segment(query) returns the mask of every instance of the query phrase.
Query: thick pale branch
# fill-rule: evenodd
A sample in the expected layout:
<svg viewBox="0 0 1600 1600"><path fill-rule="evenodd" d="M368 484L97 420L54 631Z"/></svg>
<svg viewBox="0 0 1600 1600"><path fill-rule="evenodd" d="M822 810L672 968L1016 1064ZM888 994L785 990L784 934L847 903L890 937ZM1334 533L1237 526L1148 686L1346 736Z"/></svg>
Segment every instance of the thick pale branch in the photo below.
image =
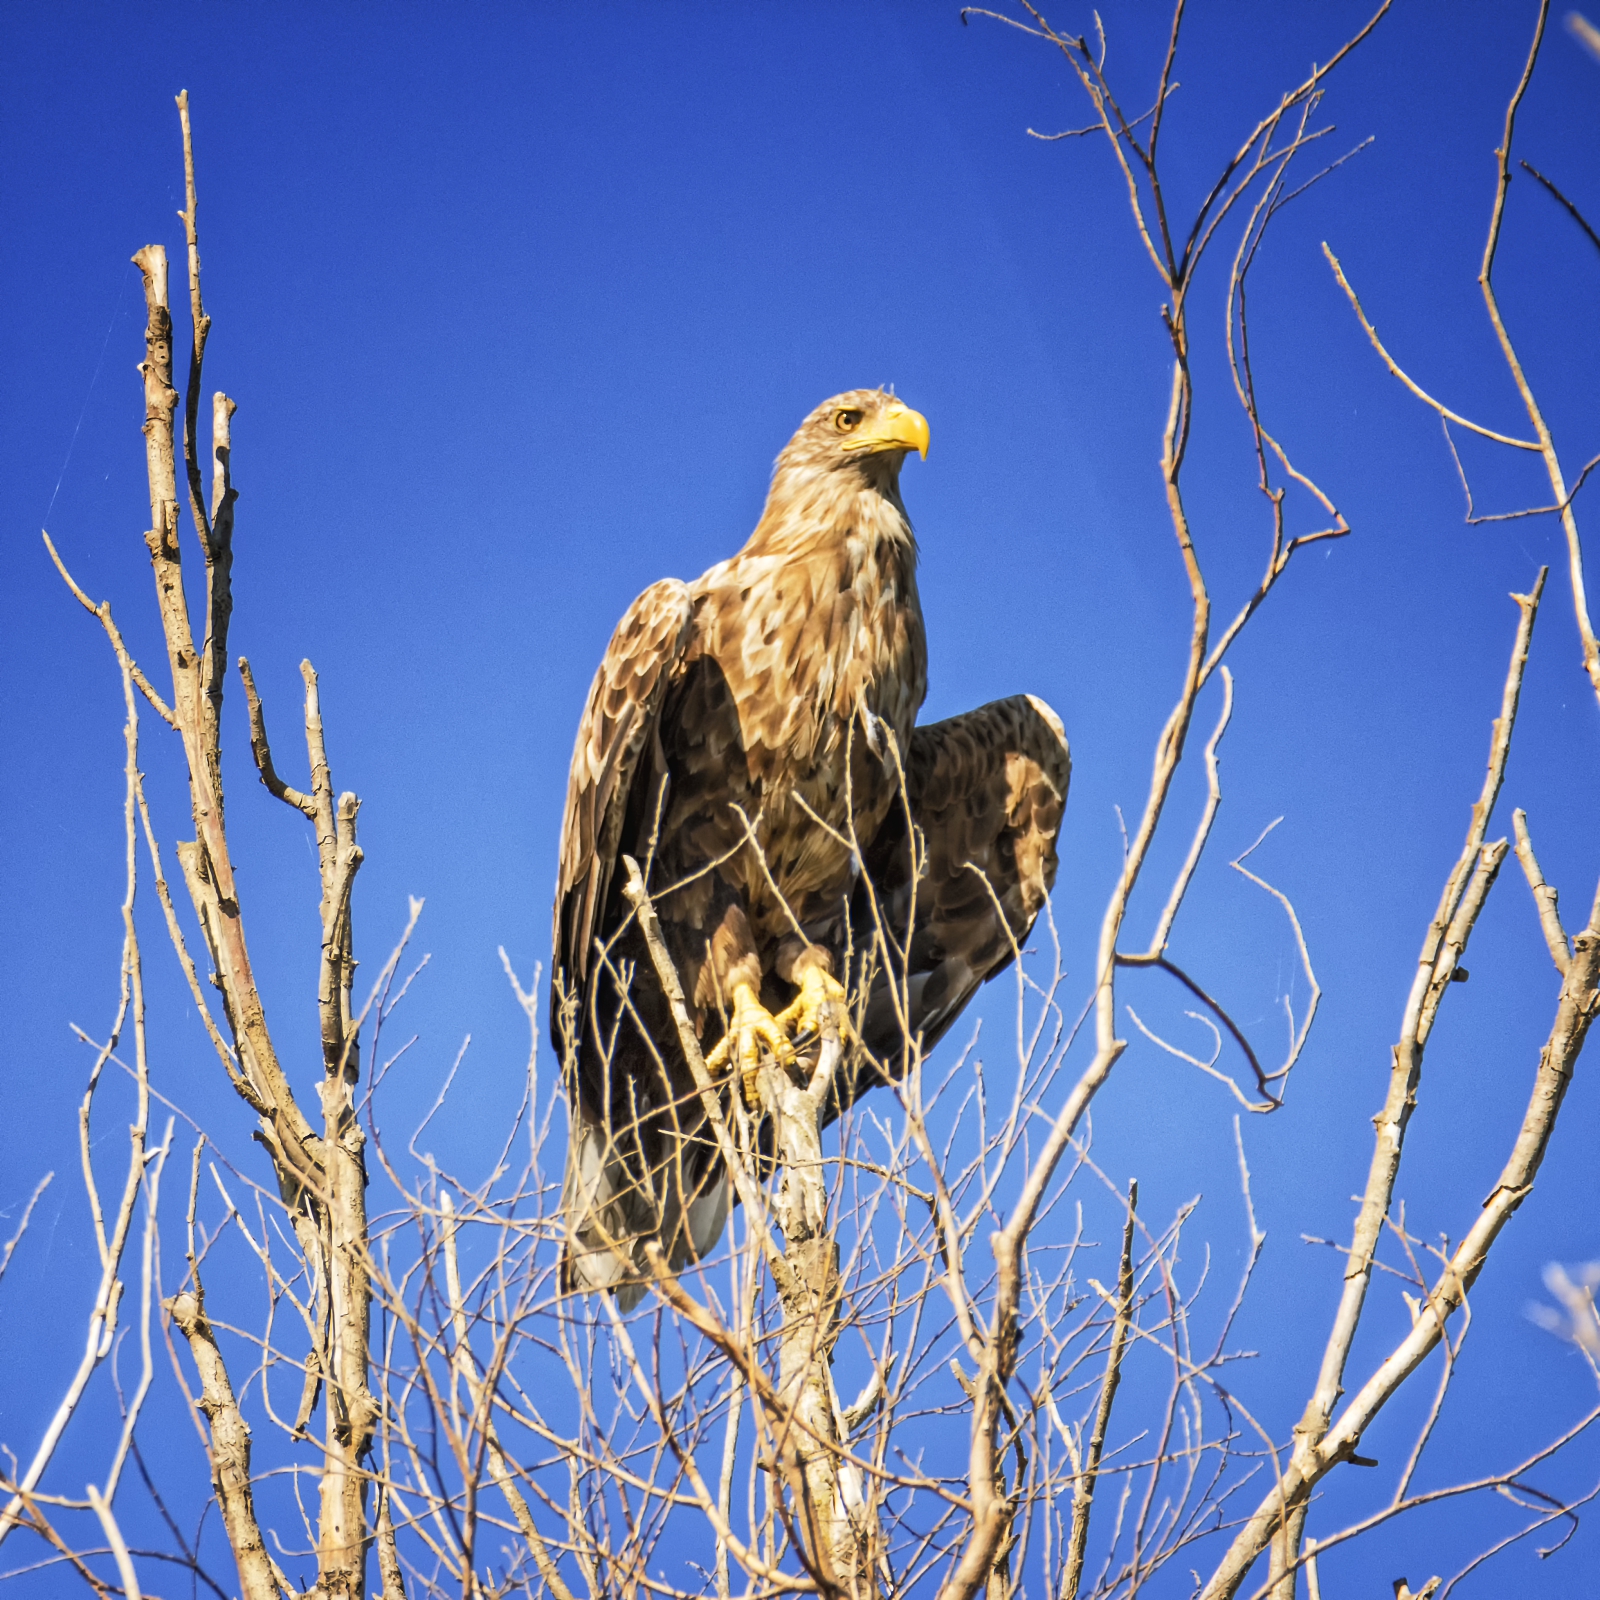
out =
<svg viewBox="0 0 1600 1600"><path fill-rule="evenodd" d="M365 857L354 839L358 802L353 793L341 795L336 816L336 845L332 885L324 905L321 965L318 994L325 1071L331 1076L343 1076L353 1083L359 1075L358 1043L350 1014L349 995L354 963L351 946L350 905L355 875Z"/></svg>
<svg viewBox="0 0 1600 1600"><path fill-rule="evenodd" d="M267 1115L268 1107L240 1072L212 1016L187 949L163 871L144 796L141 777L135 773L135 795L151 859L155 887L162 906L170 937L188 982L197 1009L236 1090L258 1114ZM109 602L93 603L77 584L63 562L46 532L43 540L58 571L81 604L100 620L123 670L167 724L177 730L177 718L142 673L129 654L112 618Z"/></svg>
<svg viewBox="0 0 1600 1600"><path fill-rule="evenodd" d="M353 1088L360 1068L349 996L354 969L349 908L352 879L361 858L354 836L356 801L348 795L334 808L313 672L305 665L314 822L317 826L323 924L319 995L326 1074L322 1088L323 1136L319 1139L297 1103L276 1055L247 949L223 814L220 723L231 597L231 554L235 493L231 478L231 401L219 392L212 403L212 514L205 515L196 435L203 356L209 325L201 299L193 155L186 96L179 96L184 141L190 308L194 339L183 431L189 494L206 564L205 642L197 651L180 567L171 338L166 251L152 244L137 254L146 294L145 433L152 522L147 538L173 681L171 714L184 741L196 838L178 845L178 856L203 932L236 1048L238 1068L223 1054L236 1088L262 1119L261 1137L273 1158L283 1201L302 1252L327 1337L316 1361L327 1386L327 1429L317 1549L320 1591L340 1594L362 1590L368 1542L366 1459L378 1409L367 1385L371 1297L362 1131L355 1115ZM258 697L251 692L253 745L269 788L272 769Z"/></svg>
<svg viewBox="0 0 1600 1600"><path fill-rule="evenodd" d="M816 1065L804 1086L793 1083L786 1072L769 1067L758 1075L759 1090L774 1123L776 1154L783 1176L773 1213L785 1236L785 1251L779 1257L764 1225L765 1207L729 1130L720 1095L712 1081L638 864L626 856L624 895L638 917L707 1121L763 1251L773 1268L785 1315L779 1342L780 1380L771 1402L777 1408L783 1466L806 1538L806 1558L825 1588L849 1595L873 1593L876 1582L874 1522L857 1487L853 1497L844 1493L837 1414L828 1369L838 1313L838 1250L828 1231L819 1134L820 1111L842 1050L836 1027L826 1023ZM717 1537L734 1550L730 1534L718 1526ZM667 1293L658 1264L658 1288Z"/></svg>
<svg viewBox="0 0 1600 1600"><path fill-rule="evenodd" d="M180 859L217 973L243 1073L255 1099L269 1107L268 1119L275 1144L290 1172L302 1176L314 1166L314 1134L294 1100L268 1031L245 940L226 838L218 784L219 756L202 689L202 678L183 589L177 534L178 520L173 445L173 413L177 395L171 384L171 321L167 306L167 264L164 248L152 244L134 258L143 271L147 308L145 379L147 460L153 525L147 537L157 588L157 597L173 678L173 713L185 746L197 840L191 847L180 846Z"/></svg>
<svg viewBox="0 0 1600 1600"><path fill-rule="evenodd" d="M1558 972L1565 974L1570 956L1569 943L1559 916L1557 890L1546 882L1534 852L1524 810L1519 808L1513 812L1517 856L1533 894L1546 943Z"/></svg>
<svg viewBox="0 0 1600 1600"><path fill-rule="evenodd" d="M205 1315L202 1293L186 1291L165 1302L165 1308L187 1341L203 1387L198 1405L207 1417L210 1432L213 1483L246 1600L279 1600L280 1592L294 1593L287 1584L280 1589L279 1576L265 1548L255 1513L251 1475L251 1439L215 1336Z"/></svg>
<svg viewBox="0 0 1600 1600"><path fill-rule="evenodd" d="M407 1600L403 1574L399 1560L391 1509L391 1494L387 1483L378 1488L379 1505L376 1527L376 1544L382 1588L381 1600ZM558 1593L557 1600L564 1600Z"/></svg>
<svg viewBox="0 0 1600 1600"><path fill-rule="evenodd" d="M371 1537L366 1514L367 1458L380 1408L369 1387L371 1312L371 1268L366 1200L365 1136L355 1112L354 1093L359 1074L356 1029L349 1016L348 971L354 965L350 953L349 893L361 857L354 841L355 798L347 795L339 804L341 829L332 895L325 899L319 1000L325 1072L321 1093L324 1122L323 1148L328 1346L325 1465L320 1484L321 1512L318 1546L320 1582L334 1593L363 1588L366 1553Z"/></svg>
<svg viewBox="0 0 1600 1600"><path fill-rule="evenodd" d="M1531 597L1519 597L1519 625L1502 699L1502 713L1492 726L1490 754L1483 790L1474 805L1464 848L1449 878L1424 942L1395 1053L1387 1101L1377 1121L1378 1136L1345 1276L1344 1291L1325 1353L1318 1382L1301 1427L1320 1437L1340 1393L1343 1370L1363 1308L1372 1259L1393 1192L1407 1124L1415 1104L1425 1042L1444 991L1470 933L1471 921L1459 921L1468 882L1475 876L1486 895L1490 875L1482 842L1504 773L1528 649L1543 582L1543 573Z"/></svg>
<svg viewBox="0 0 1600 1600"><path fill-rule="evenodd" d="M784 1320L778 1335L779 1395L788 1415L784 1454L802 1524L807 1528L811 1563L836 1593L851 1600L871 1600L877 1593L877 1553L881 1539L875 1510L858 1471L841 1460L843 1442L830 1372L831 1354L838 1332L841 1291L839 1249L831 1227L820 1139L820 1116L831 1076L843 1052L836 1025L827 1021L816 1070L807 1085L795 1084L785 1070L767 1067L759 1075L760 1093L774 1124L775 1155L782 1172L773 1211L785 1238L785 1272L776 1279Z"/></svg>
<svg viewBox="0 0 1600 1600"><path fill-rule="evenodd" d="M1414 1510L1469 1494L1527 1486L1518 1482L1534 1467L1558 1453L1600 1420L1600 1407L1596 1407L1560 1435L1511 1468L1503 1472L1396 1499L1378 1511L1331 1534L1308 1542L1300 1558L1308 1572L1313 1571L1318 1556ZM1557 1502L1555 1515L1572 1514L1568 1508ZM1396 1580L1397 1595L1404 1580ZM1318 1600L1314 1590L1310 1600Z"/></svg>
<svg viewBox="0 0 1600 1600"><path fill-rule="evenodd" d="M249 716L251 750L261 781L268 791L313 821L316 817L315 807L310 797L286 784L278 775L274 765L264 721L264 712L247 657L238 658L238 668L245 689Z"/></svg>
<svg viewBox="0 0 1600 1600"><path fill-rule="evenodd" d="M155 887L166 919L168 931L188 981L193 1000L235 1088L259 1114L267 1110L240 1073L216 1025L202 991L179 924L162 867L143 792L142 776L134 771L134 794L151 859ZM176 718L133 661L111 616L109 602L93 603L75 582L46 533L43 540L58 571L81 604L100 620L123 671L168 725L177 728Z"/></svg>

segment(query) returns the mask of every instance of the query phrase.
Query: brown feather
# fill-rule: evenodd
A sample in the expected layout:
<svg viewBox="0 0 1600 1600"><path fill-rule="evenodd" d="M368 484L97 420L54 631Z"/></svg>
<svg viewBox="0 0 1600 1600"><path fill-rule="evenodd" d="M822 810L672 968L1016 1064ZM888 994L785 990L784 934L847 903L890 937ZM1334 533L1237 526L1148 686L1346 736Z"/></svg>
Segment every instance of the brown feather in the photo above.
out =
<svg viewBox="0 0 1600 1600"><path fill-rule="evenodd" d="M579 984L586 978L600 910L617 863L625 810L640 753L653 734L661 697L681 655L693 609L686 585L668 578L647 589L626 612L598 669L582 719L571 765L558 871L554 945L565 971Z"/></svg>

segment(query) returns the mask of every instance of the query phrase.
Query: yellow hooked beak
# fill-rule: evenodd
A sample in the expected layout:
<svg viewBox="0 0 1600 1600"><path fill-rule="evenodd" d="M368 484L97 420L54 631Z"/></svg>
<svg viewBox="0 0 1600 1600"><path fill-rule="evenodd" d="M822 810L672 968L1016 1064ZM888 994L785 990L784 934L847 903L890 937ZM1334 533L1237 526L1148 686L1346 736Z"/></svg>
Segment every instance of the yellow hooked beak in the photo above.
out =
<svg viewBox="0 0 1600 1600"><path fill-rule="evenodd" d="M916 450L925 460L929 445L929 425L923 415L898 401L894 401L864 423L844 444L845 450L877 452L894 449Z"/></svg>

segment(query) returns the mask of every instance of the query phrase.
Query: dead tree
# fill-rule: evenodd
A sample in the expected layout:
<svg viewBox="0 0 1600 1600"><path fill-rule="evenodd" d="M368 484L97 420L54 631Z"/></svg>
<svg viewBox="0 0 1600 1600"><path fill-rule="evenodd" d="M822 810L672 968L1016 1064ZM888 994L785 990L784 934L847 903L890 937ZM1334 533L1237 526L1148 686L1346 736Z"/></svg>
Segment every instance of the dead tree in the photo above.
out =
<svg viewBox="0 0 1600 1600"><path fill-rule="evenodd" d="M206 505L199 431L205 346L211 323L202 300L195 175L187 95L179 94L186 194L187 278L192 343L184 395L174 385L174 335L165 247L148 244L133 257L142 274L147 317L142 373L151 525L146 536L171 678L170 704L128 654L107 602L93 603L74 582L52 545L49 552L81 603L100 620L125 675L182 742L195 837L174 846L223 1010L218 1027L170 896L133 755L134 707L130 699L130 809L138 805L167 927L224 1072L251 1112L311 1280L311 1334L299 1427L309 1423L319 1394L325 1395L316 1593L362 1596L368 1554L369 1455L377 1410L369 1385L370 1290L364 1137L353 1111L361 1067L360 1019L352 1014L353 950L350 897L362 856L356 841L357 798L333 793L314 670L303 662L310 791L291 789L277 776L247 661L238 661L250 708L253 752L263 782L274 795L302 812L315 828L321 879L321 961L317 995L323 1063L318 1129L298 1105L274 1043L252 967L226 830L221 765L221 713L227 676L234 524L231 428L236 403L218 391L210 406L211 501ZM288 1584L267 1554L252 1503L250 1438L207 1314L196 1257L186 1283L164 1306L188 1344L202 1384L197 1406L208 1422L214 1489L249 1600L274 1600ZM183 581L181 530L186 502L205 572L205 613L193 619ZM140 1029L137 940L131 924L135 846L130 821L128 970ZM48 1460L43 1450L18 1486L0 1536L11 1526ZM111 1283L123 1236L116 1232L103 1250ZM183 495L178 482L180 397Z"/></svg>
<svg viewBox="0 0 1600 1600"><path fill-rule="evenodd" d="M308 789L279 777L249 666L239 663L260 779L314 827L320 873L320 1122L296 1104L254 980L224 819L220 752L233 541L230 399L212 400L212 498L205 504L198 437L205 338L187 102L182 96L191 335L180 480L166 252L140 251L148 317L144 377L151 558L172 683L165 697L127 651L110 611L64 577L110 639L127 703L122 1005L91 1071L79 1126L100 1268L80 1365L37 1450L8 1474L0 1540L25 1527L96 1593L138 1593L141 1565L173 1560L222 1593L193 1545L158 1554L128 1546L114 1508L153 1379L153 1331L166 1315L210 1450L212 1495L248 1600L297 1593L283 1562L302 1470L262 1471L250 1420L280 1447L306 1440L321 1402L315 1518L304 1512L318 1595L366 1595L372 1554L385 1600L404 1595L719 1596L1127 1597L1209 1568L1204 1594L1291 1600L1303 1570L1316 1600L1318 1555L1442 1496L1511 1487L1600 1416L1577 1419L1533 1458L1441 1491L1410 1488L1454 1371L1469 1293L1506 1221L1531 1190L1600 998L1600 902L1570 940L1519 809L1512 830L1561 990L1499 1184L1430 1278L1394 1197L1429 1040L1511 841L1490 838L1546 578L1522 595L1482 792L1422 943L1317 1383L1292 1434L1252 1415L1220 1372L1262 1247L1238 1117L1234 1128L1247 1234L1241 1281L1206 1327L1205 1282L1181 1254L1193 1208L1159 1219L1096 1168L1087 1113L1127 1050L1120 1019L1224 1084L1244 1113L1283 1116L1283 1088L1311 1032L1319 989L1294 906L1241 855L1231 863L1289 925L1312 997L1275 1065L1174 955L1174 939L1223 798L1219 750L1235 706L1228 654L1304 547L1352 531L1263 419L1251 366L1246 290L1272 219L1298 194L1329 74L1370 39L1388 5L1251 127L1193 216L1170 215L1158 152L1184 17L1178 4L1151 111L1128 117L1105 72L1105 45L1054 30L1035 9L994 17L1057 51L1104 141L1163 296L1172 385L1158 431L1160 484L1191 606L1183 670L1154 746L1151 784L1107 897L1078 1021L1054 930L1014 961L1015 1060L997 1073L971 1044L947 1060L909 1040L881 1090L846 1105L836 1085L859 1066L859 1018L840 1018L796 1065L761 1067L755 1108L706 1067L638 865L626 893L678 1031L698 1106L739 1196L724 1251L675 1275L662 1257L639 1310L559 1286L561 1072L541 1074L537 990L506 970L532 1038L520 1111L473 1176L454 1173L383 1132L384 1029L412 979L399 976L407 932L358 1009L351 916L358 802L332 785L314 671L304 665ZM142 841L166 929L213 1047L271 1162L266 1186L191 1149L183 1263L164 1278L158 1203L175 1124L154 1143L135 892ZM1223 304L1232 392L1250 433L1263 514L1261 578L1219 618L1184 494L1194 412L1199 265L1225 236L1233 248ZM100 1482L81 1499L45 1487L54 1452L113 1343L141 1207L141 1372ZM1438 1349L1445 1374L1392 1499L1356 1524L1326 1532L1311 1522L1316 1486L1359 1457L1362 1435ZM1594 652L1571 489L1502 321L1491 283L1516 115L1539 45L1510 104L1481 283L1535 440L1491 434L1435 401L1398 367L1349 293L1383 359L1446 421L1542 456L1568 543L1570 590L1590 678ZM180 736L195 834L175 847L222 1009L216 1019L168 887L137 761L141 702ZM1359 1383L1346 1371L1386 1238L1415 1290L1410 1330ZM138 1103L120 1197L103 1207L90 1151L95 1089L109 1065L127 1065ZM1118 982L1136 970L1178 987L1215 1040L1208 1059L1160 1038L1133 1013ZM238 1251L265 1280L270 1314L260 1328L207 1304L201 1272L211 1249ZM861 966L907 1003L908 941L879 907ZM1594 1284L1552 1277L1562 1331L1594 1356ZM1202 715L1205 798L1187 824L1174 820L1173 789ZM191 618L179 558L184 499L207 576L205 618ZM1093 1277L1084 1203L1113 1223L1114 1266ZM1190 842L1171 882L1150 883L1156 843L1179 827ZM294 1415L273 1410L268 1377L282 1367L297 1377ZM1140 886L1161 902L1144 938L1130 924ZM249 1349L254 1388L230 1350Z"/></svg>

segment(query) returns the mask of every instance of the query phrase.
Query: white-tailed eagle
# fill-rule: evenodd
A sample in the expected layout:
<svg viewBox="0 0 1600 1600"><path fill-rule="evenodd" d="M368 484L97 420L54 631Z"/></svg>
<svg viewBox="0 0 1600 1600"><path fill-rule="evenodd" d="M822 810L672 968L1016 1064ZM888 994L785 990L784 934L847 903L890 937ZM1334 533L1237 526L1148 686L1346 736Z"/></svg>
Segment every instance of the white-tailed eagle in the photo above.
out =
<svg viewBox="0 0 1600 1600"><path fill-rule="evenodd" d="M1009 964L1053 884L1071 761L1060 721L1044 702L1022 694L933 725L915 725L927 684L926 645L916 583L917 548L898 485L906 453L927 451L927 421L888 392L860 389L830 399L809 415L778 458L764 512L744 548L691 583L666 578L646 589L621 620L597 672L576 738L563 826L554 919L552 1033L568 1074L572 1121L564 1199L567 1233L563 1280L570 1287L613 1288L632 1303L649 1273L644 1246L659 1239L674 1269L710 1250L725 1223L731 1191L638 925L622 893L624 855L640 862L708 1062L733 1093L765 1051L784 1061L827 1002L854 1001L857 1045L832 1109L905 1066L910 1040L931 1049L981 983ZM910 1000L905 1030L881 969L859 959L881 921ZM924 840L924 873L913 884L911 828Z"/></svg>

